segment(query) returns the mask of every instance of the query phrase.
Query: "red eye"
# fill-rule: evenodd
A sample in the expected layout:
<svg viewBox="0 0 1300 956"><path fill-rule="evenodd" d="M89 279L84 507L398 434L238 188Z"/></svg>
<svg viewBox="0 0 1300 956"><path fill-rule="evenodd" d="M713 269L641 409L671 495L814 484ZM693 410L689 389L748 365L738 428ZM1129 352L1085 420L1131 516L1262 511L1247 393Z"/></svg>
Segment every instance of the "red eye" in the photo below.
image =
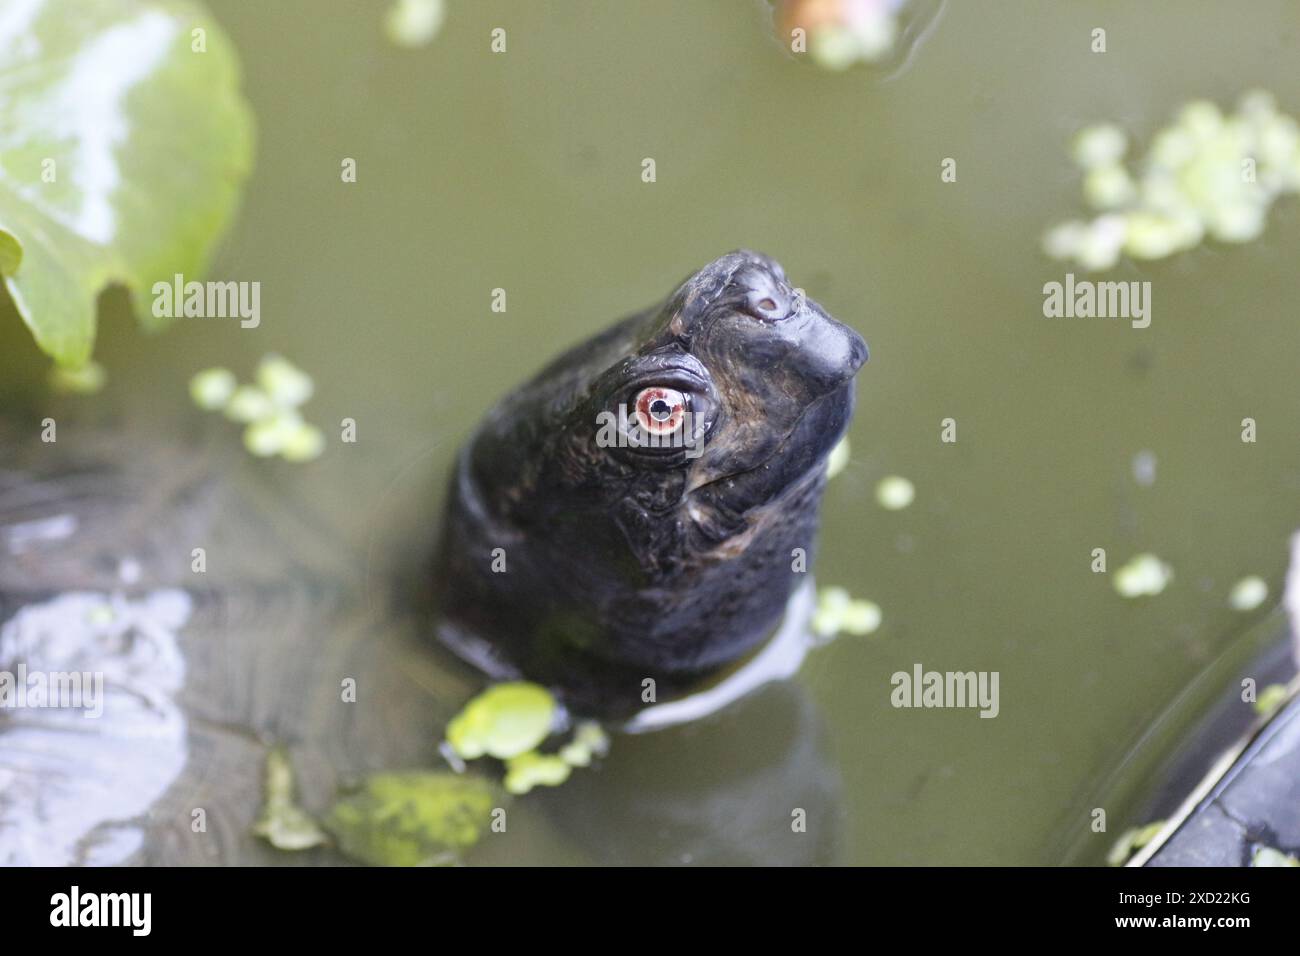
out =
<svg viewBox="0 0 1300 956"><path fill-rule="evenodd" d="M661 387L647 387L638 393L635 400L635 412L638 424L645 432L655 435L667 435L672 434L681 428L686 408L686 398L681 392L671 388Z"/></svg>

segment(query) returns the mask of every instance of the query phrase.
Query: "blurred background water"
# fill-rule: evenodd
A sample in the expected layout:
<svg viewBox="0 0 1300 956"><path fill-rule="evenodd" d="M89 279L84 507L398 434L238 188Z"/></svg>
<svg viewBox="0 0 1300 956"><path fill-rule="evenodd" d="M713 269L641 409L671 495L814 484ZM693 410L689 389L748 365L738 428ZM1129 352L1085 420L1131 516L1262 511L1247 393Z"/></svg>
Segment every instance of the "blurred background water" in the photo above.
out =
<svg viewBox="0 0 1300 956"><path fill-rule="evenodd" d="M1152 281L1152 327L1137 331L1121 320L1043 318L1041 286L1068 271L1039 252L1043 228L1080 211L1080 183L1066 147L1075 130L1098 119L1120 122L1141 149L1185 100L1204 96L1227 107L1248 87L1272 89L1283 112L1300 112L1300 10L1285 2L952 3L907 68L887 81L869 69L830 74L787 56L773 38L761 3L670 0L653 4L450 2L445 28L429 47L397 50L382 35L383 4L211 1L238 48L258 126L257 164L238 220L209 277L262 283L262 325L245 331L232 320L180 320L157 337L137 332L120 291L103 297L97 355L111 379L102 406L163 436L231 428L192 409L185 384L197 369L224 364L246 378L262 353L279 350L313 374L319 392L305 412L332 435L324 457L281 476L288 493L385 570L432 539L452 454L487 407L555 352L665 295L687 272L740 245L773 254L797 284L868 339L873 357L860 376L852 462L827 491L818 578L881 604L885 623L872 638L843 638L808 659L791 704L782 691L757 697L727 719L726 750L693 749L699 730L681 731L672 744L616 741L648 777L675 781L684 805L710 806L710 770L760 773L767 748L815 723L821 762L724 795L715 807L723 817L819 773L838 781L822 794L835 838L815 858L857 863L1054 863L1087 822L1096 787L1180 690L1243 632L1251 619L1227 608L1232 583L1253 573L1280 587L1287 535L1300 524L1300 323L1296 322L1298 203L1280 201L1262 240L1240 247L1206 246L1160 263L1122 264L1104 278ZM1001 714L990 721L969 710L899 710L889 706L890 674L919 662L929 669L1000 671ZM485 848L483 859L562 863L593 857L575 836L614 800L596 775L554 795L580 823L547 814L508 851ZM45 408L44 363L6 303L0 326L0 399L12 407ZM1106 547L1112 572L1133 553L1152 550L1173 566L1176 580L1157 598L1127 602L1089 564L1095 547ZM916 503L896 513L875 505L874 483L895 472L916 483ZM618 838L648 855L669 824L632 813ZM1158 461L1154 485L1135 482L1131 461L1146 450ZM360 442L340 446L335 422L355 418ZM489 53L489 30L507 29L508 53ZM790 800L777 796L773 828L788 828ZM958 420L957 444L938 441L942 418ZM1107 29L1108 53L1090 53L1090 30ZM1242 444L1240 421L1258 420L1259 442ZM344 157L357 159L357 183L339 181ZM957 182L940 182L943 158L957 159ZM495 287L507 289L508 312L490 311ZM642 158L656 159L657 182L641 182Z"/></svg>

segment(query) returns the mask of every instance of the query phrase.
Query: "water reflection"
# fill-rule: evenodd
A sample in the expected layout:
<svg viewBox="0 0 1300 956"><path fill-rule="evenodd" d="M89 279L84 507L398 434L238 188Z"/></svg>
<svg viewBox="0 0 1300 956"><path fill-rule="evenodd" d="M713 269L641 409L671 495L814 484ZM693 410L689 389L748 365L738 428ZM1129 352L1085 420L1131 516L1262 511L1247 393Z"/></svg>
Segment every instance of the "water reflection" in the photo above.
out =
<svg viewBox="0 0 1300 956"><path fill-rule="evenodd" d="M559 829L600 864L783 865L830 864L838 862L843 848L841 829L841 780L838 766L829 753L821 714L803 687L796 682L771 683L705 721L646 734L616 737L608 756L597 770L575 774L564 787L538 796Z"/></svg>

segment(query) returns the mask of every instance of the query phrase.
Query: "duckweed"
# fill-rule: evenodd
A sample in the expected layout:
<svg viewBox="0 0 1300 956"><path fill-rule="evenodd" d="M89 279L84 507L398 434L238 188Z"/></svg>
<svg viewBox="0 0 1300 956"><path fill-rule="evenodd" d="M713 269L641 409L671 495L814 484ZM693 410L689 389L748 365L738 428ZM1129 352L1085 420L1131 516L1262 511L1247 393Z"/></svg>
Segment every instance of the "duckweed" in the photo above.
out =
<svg viewBox="0 0 1300 956"><path fill-rule="evenodd" d="M313 460L323 453L325 446L324 434L318 427L304 421L298 407L314 395L314 383L310 376L279 355L269 354L262 359L255 374L256 384L238 384L234 374L224 368L210 368L195 374L189 384L191 398L199 408L209 411L221 411L228 419L246 425L243 438L246 449L257 457L281 456L286 461L299 463Z"/></svg>
<svg viewBox="0 0 1300 956"><path fill-rule="evenodd" d="M1240 98L1235 112L1225 116L1214 103L1198 99L1181 108L1173 124L1157 132L1134 173L1123 165L1128 146L1126 134L1114 124L1105 123L1085 128L1075 137L1070 153L1084 173L1083 191L1086 204L1100 214L1090 220L1072 220L1050 228L1042 239L1045 253L1054 259L1071 260L1087 270L1100 271L1113 267L1124 253L1135 259L1160 259L1195 247L1207 237L1223 243L1244 243L1262 235L1272 203L1282 196L1300 191L1300 128L1295 119L1278 111L1270 93L1253 90Z"/></svg>
<svg viewBox="0 0 1300 956"><path fill-rule="evenodd" d="M270 413L251 422L244 433L244 444L248 451L255 456L264 457L280 454L285 448L289 440L304 425L300 415L295 409L272 410Z"/></svg>
<svg viewBox="0 0 1300 956"><path fill-rule="evenodd" d="M442 26L446 13L444 0L396 0L385 13L384 28L388 40L396 46L410 48L426 45L436 37Z"/></svg>
<svg viewBox="0 0 1300 956"><path fill-rule="evenodd" d="M1114 588L1122 597L1129 598L1159 595L1173 579L1173 568L1152 553L1140 553L1116 571L1113 581Z"/></svg>
<svg viewBox="0 0 1300 956"><path fill-rule="evenodd" d="M1277 849L1266 846L1259 846L1253 855L1251 863L1251 867L1300 867L1300 858L1293 854L1287 854Z"/></svg>
<svg viewBox="0 0 1300 956"><path fill-rule="evenodd" d="M222 408L227 418L240 423L250 424L274 414L276 408L264 391L252 385L242 385L235 389L226 405Z"/></svg>
<svg viewBox="0 0 1300 956"><path fill-rule="evenodd" d="M840 587L828 587L821 590L811 622L811 628L814 634L822 638L829 638L841 632L862 636L876 632L882 621L882 609L872 601L852 599L847 590Z"/></svg>
<svg viewBox="0 0 1300 956"><path fill-rule="evenodd" d="M828 480L835 477L847 467L851 456L851 450L848 438L844 436L832 449L827 458L827 476Z"/></svg>
<svg viewBox="0 0 1300 956"><path fill-rule="evenodd" d="M507 770L503 784L508 792L519 795L526 794L536 786L558 786L566 782L572 771L572 765L558 755L544 754L531 751L509 759L506 764Z"/></svg>
<svg viewBox="0 0 1300 956"><path fill-rule="evenodd" d="M602 755L607 752L609 744L608 736L602 727L595 721L583 721L575 730L573 739L559 751L559 757L572 767L586 767L590 765L594 756Z"/></svg>
<svg viewBox="0 0 1300 956"><path fill-rule="evenodd" d="M556 753L544 753L538 748L558 729L560 706L548 689L528 682L516 681L492 686L473 698L448 725L445 745L455 757L470 760L489 755L505 762L504 789L513 794L525 794L537 786L559 786L568 779L573 769L590 766L595 756L603 756L609 749L609 737L598 722L590 720L579 722L568 741Z"/></svg>
<svg viewBox="0 0 1300 956"><path fill-rule="evenodd" d="M191 379L189 389L192 400L199 408L209 411L216 411L226 408L231 401L237 387L237 380L229 370L222 368L212 368L198 373Z"/></svg>
<svg viewBox="0 0 1300 956"><path fill-rule="evenodd" d="M549 690L536 684L520 681L493 685L471 700L448 725L446 739L456 754L467 761L487 755L504 760L519 756L537 747L552 733L558 706Z"/></svg>
<svg viewBox="0 0 1300 956"><path fill-rule="evenodd" d="M898 476L887 476L877 484L875 493L877 502L881 507L891 511L905 509L912 503L915 497L915 487L908 479Z"/></svg>
<svg viewBox="0 0 1300 956"><path fill-rule="evenodd" d="M256 382L277 408L294 408L308 401L314 393L314 384L310 376L277 354L270 354L261 359L256 374Z"/></svg>
<svg viewBox="0 0 1300 956"><path fill-rule="evenodd" d="M1288 690L1286 686L1281 684L1271 684L1262 689L1253 705L1256 712L1263 716L1269 716L1278 710L1285 702L1288 696Z"/></svg>
<svg viewBox="0 0 1300 956"><path fill-rule="evenodd" d="M1269 592L1268 584L1260 577L1252 575L1243 578L1234 585L1229 595L1229 606L1235 610L1245 612L1253 611L1262 605L1267 599Z"/></svg>
<svg viewBox="0 0 1300 956"><path fill-rule="evenodd" d="M1106 858L1108 865L1117 867L1125 864L1133 854L1148 844L1164 826L1165 820L1158 820L1141 827L1130 828L1123 833L1113 846Z"/></svg>

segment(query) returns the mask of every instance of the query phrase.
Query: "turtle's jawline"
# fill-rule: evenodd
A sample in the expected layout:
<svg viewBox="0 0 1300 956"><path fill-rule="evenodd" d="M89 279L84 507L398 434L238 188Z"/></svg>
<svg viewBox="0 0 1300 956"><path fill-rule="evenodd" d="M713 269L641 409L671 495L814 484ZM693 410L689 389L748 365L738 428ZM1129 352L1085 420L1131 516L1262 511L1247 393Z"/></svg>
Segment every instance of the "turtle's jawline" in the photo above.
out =
<svg viewBox="0 0 1300 956"><path fill-rule="evenodd" d="M720 476L710 481L692 488L683 496L683 503L688 502L700 491L760 469L786 451L788 444L798 432L806 417L826 401L839 397L841 389L837 388L820 396L805 407L784 437L769 455L745 469ZM796 483L791 481L781 492L782 494ZM762 504L767 504L781 496L778 494ZM818 458L824 460L825 453Z"/></svg>

